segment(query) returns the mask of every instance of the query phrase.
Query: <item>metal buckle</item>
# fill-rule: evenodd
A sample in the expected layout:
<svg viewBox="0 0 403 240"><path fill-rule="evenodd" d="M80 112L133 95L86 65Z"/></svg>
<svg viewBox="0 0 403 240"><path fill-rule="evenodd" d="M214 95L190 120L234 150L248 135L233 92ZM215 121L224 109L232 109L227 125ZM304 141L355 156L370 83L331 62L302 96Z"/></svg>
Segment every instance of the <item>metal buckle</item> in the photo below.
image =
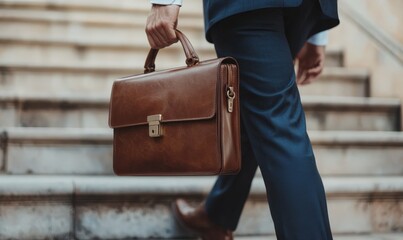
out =
<svg viewBox="0 0 403 240"><path fill-rule="evenodd" d="M227 109L229 113L232 113L233 111L234 100L236 96L235 97L235 92L233 87L228 87L227 90Z"/></svg>
<svg viewBox="0 0 403 240"><path fill-rule="evenodd" d="M147 121L149 125L149 136L152 137L161 137L162 135L162 128L161 124L162 116L161 114L155 114L157 115L153 115L147 116Z"/></svg>

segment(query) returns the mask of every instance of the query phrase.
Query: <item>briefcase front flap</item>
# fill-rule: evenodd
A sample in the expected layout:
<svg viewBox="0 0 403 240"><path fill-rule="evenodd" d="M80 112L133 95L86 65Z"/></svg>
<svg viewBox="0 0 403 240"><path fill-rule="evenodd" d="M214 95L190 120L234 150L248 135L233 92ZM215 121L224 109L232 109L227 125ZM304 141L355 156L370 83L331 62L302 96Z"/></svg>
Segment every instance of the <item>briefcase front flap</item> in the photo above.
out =
<svg viewBox="0 0 403 240"><path fill-rule="evenodd" d="M216 59L210 61L202 62L190 67L185 67L122 78L115 81L113 85L110 104L109 123L110 127L117 128L149 124L151 120L158 121L162 123L185 121L193 121L213 118L216 114L217 88L221 86L217 82L220 77L220 66L223 59Z"/></svg>

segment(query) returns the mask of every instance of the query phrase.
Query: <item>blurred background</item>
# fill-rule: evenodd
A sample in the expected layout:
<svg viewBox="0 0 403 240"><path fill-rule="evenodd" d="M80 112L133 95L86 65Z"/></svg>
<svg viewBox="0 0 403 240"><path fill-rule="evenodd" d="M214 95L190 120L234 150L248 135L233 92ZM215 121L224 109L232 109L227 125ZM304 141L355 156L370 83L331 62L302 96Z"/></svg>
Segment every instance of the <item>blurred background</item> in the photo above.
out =
<svg viewBox="0 0 403 240"><path fill-rule="evenodd" d="M150 9L148 0L0 0L0 239L99 239L184 238L193 236L176 224L170 212L170 204L176 197L184 197L198 204L210 190L215 177L113 177L112 162L112 131L108 127L108 102L112 83L117 77L141 73L149 48L144 31L145 22ZM330 218L336 240L403 240L403 144L401 103L403 99L403 0L339 0L341 25L331 31L324 73L314 84L300 88L310 136L313 144L318 166L326 188ZM266 199L264 185L258 173L236 234L238 239L275 239ZM216 57L213 48L204 38L201 1L187 0L182 8L178 26L189 38L202 60ZM185 58L180 46L176 45L161 51L157 59L157 70L184 65Z"/></svg>

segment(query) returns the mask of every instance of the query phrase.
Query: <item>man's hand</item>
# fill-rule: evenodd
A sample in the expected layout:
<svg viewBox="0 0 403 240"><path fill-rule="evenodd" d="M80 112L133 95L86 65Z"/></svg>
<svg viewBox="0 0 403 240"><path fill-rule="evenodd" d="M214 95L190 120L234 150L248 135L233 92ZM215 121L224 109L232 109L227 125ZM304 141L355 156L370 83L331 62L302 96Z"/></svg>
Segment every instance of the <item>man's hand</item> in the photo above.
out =
<svg viewBox="0 0 403 240"><path fill-rule="evenodd" d="M297 83L303 85L308 84L315 80L319 76L322 71L324 66L325 54L325 46L319 46L311 44L307 42L300 51L297 56L295 60L299 61L298 62Z"/></svg>
<svg viewBox="0 0 403 240"><path fill-rule="evenodd" d="M155 3L152 7L151 12L147 20L146 27L146 32L149 43L152 48L158 49L166 47L178 41L175 31L177 24L180 6L176 5L155 5Z"/></svg>

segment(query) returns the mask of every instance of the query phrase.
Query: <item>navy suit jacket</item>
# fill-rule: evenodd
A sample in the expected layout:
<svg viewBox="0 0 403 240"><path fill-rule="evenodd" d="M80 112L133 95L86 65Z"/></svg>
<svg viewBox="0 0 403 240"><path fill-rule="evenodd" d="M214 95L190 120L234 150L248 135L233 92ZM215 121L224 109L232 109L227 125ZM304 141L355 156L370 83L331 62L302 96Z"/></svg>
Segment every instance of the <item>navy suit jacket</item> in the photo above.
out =
<svg viewBox="0 0 403 240"><path fill-rule="evenodd" d="M296 7L300 5L303 0L203 0L203 7L205 24L206 34L207 40L211 41L208 35L208 31L214 24L223 19L236 14L239 13L250 11L258 9L274 7ZM316 31L317 32L325 30L335 26L339 23L338 19L337 4L337 0L319 0L322 12L322 22L318 24Z"/></svg>

